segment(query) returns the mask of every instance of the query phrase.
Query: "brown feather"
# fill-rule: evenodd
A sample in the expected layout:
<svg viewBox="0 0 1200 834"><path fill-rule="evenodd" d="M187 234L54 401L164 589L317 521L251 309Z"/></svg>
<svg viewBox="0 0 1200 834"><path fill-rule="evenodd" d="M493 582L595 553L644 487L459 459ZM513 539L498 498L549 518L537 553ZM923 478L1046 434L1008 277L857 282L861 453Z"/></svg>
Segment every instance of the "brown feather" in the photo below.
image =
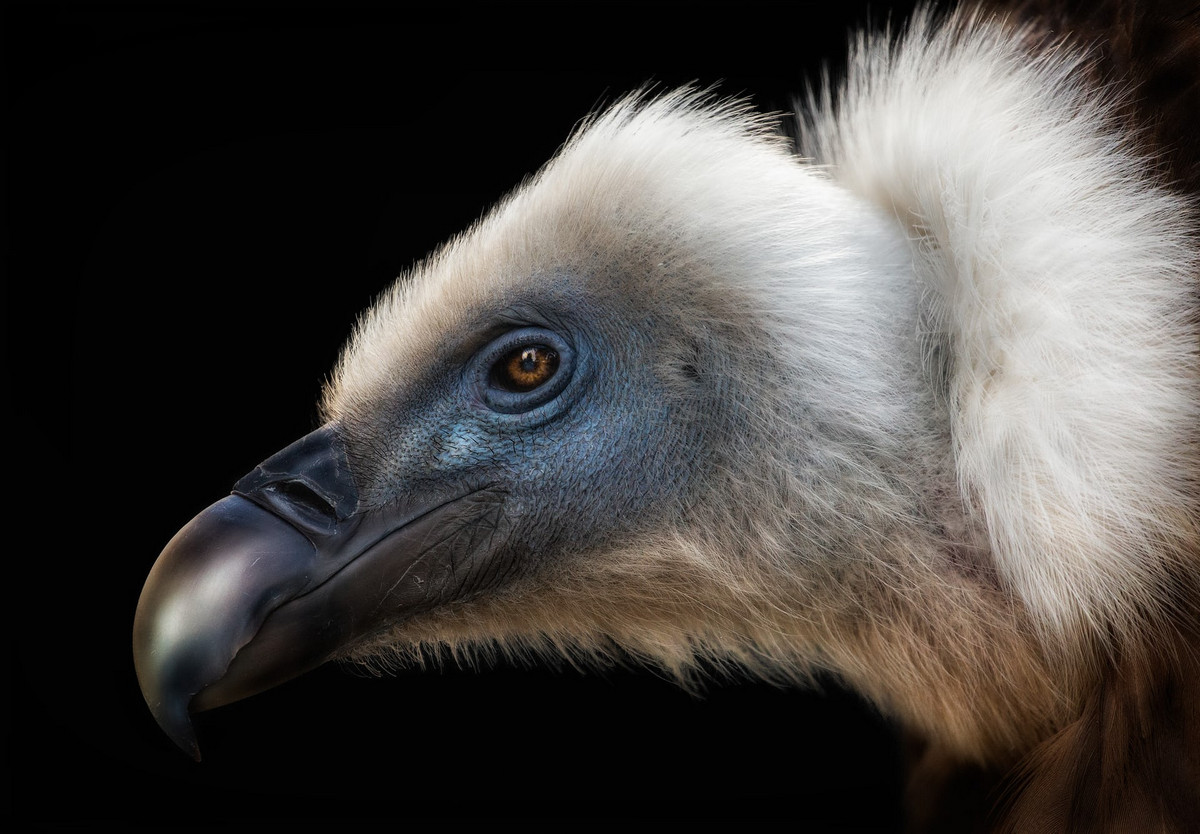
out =
<svg viewBox="0 0 1200 834"><path fill-rule="evenodd" d="M1082 714L1072 723L1036 749L1023 766L1014 785L1015 796L999 830L1005 832L1192 832L1200 825L1200 660L1196 632L1176 631L1170 643L1140 651L1125 651L1100 681L1085 704Z"/></svg>
<svg viewBox="0 0 1200 834"><path fill-rule="evenodd" d="M1034 25L1034 36L1047 46L1065 37L1088 48L1094 81L1121 91L1131 90L1125 112L1131 132L1141 137L1150 155L1159 161L1165 182L1190 194L1200 194L1200 3L1190 0L1014 0L998 0L986 6L1011 11L1019 18Z"/></svg>

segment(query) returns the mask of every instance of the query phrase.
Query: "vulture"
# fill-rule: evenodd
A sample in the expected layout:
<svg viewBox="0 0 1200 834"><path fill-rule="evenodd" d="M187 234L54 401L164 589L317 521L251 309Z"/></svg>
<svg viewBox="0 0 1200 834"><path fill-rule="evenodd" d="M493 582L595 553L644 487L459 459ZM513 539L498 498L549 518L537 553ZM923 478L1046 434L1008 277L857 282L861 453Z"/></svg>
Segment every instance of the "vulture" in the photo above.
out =
<svg viewBox="0 0 1200 834"><path fill-rule="evenodd" d="M578 666L631 658L691 686L707 670L733 669L785 686L832 674L892 718L908 740L908 821L913 830L1178 832L1200 827L1200 155L1200 16L1189 4L1109 4L1030 4L917 11L907 22L853 39L845 71L800 95L793 125L698 87L636 90L586 118L549 163L475 224L405 274L361 316L322 394L320 427L260 463L173 537L148 573L133 622L135 669L150 712L179 747L199 758L191 714L253 695L335 658L388 670L438 657L565 656Z"/></svg>

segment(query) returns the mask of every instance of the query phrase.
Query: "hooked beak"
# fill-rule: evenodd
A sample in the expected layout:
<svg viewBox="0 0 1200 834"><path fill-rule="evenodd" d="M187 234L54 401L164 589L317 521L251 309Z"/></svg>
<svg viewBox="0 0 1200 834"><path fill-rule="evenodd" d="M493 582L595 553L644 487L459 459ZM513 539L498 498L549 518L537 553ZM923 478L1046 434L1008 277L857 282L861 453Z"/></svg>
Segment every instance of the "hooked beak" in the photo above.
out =
<svg viewBox="0 0 1200 834"><path fill-rule="evenodd" d="M446 536L434 533L446 525L471 525L494 512L497 494L487 488L449 496L400 501L360 513L358 493L336 424L329 424L297 441L263 463L236 484L233 493L201 512L171 539L148 575L134 617L133 646L136 672L147 704L161 727L186 753L201 758L189 713L214 708L268 689L318 666L358 640L411 613L431 607L456 586L456 553L445 551Z"/></svg>

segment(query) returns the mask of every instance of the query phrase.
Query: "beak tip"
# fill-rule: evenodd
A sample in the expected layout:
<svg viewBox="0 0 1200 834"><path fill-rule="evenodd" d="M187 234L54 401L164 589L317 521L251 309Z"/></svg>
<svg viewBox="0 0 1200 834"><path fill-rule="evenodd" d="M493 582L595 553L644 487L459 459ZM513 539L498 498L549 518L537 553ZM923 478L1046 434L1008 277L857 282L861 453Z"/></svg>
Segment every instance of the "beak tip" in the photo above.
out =
<svg viewBox="0 0 1200 834"><path fill-rule="evenodd" d="M199 711L250 695L250 689L227 675L232 660L254 636L277 598L286 598L301 585L314 548L295 528L240 496L227 496L192 519L165 547L148 575L133 618L132 645L135 671L144 698L159 726L185 752L198 762L200 754L190 716L192 711Z"/></svg>
<svg viewBox="0 0 1200 834"><path fill-rule="evenodd" d="M172 728L164 726L163 729L182 751L195 761L200 762L202 757L196 736L190 722L185 719L182 723Z"/></svg>
<svg viewBox="0 0 1200 834"><path fill-rule="evenodd" d="M147 702L152 715L162 731L186 754L198 763L202 758L195 732L191 722L187 699L170 699L170 702L160 700L156 703Z"/></svg>

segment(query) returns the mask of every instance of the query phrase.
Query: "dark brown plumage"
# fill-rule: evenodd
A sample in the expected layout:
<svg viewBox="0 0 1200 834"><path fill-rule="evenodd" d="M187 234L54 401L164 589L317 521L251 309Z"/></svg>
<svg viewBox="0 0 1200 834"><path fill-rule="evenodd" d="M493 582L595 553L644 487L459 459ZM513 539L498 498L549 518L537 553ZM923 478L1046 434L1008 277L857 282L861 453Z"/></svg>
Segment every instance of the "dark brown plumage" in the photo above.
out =
<svg viewBox="0 0 1200 834"><path fill-rule="evenodd" d="M1013 0L1014 13L1033 25L1044 46L1062 38L1088 47L1092 59L1091 72L1097 83L1111 85L1115 93L1127 99L1126 116L1131 133L1144 137L1149 153L1161 160L1164 181L1189 194L1200 194L1200 75L1200 4L1190 0L1101 0ZM995 5L1004 10L1003 0Z"/></svg>

